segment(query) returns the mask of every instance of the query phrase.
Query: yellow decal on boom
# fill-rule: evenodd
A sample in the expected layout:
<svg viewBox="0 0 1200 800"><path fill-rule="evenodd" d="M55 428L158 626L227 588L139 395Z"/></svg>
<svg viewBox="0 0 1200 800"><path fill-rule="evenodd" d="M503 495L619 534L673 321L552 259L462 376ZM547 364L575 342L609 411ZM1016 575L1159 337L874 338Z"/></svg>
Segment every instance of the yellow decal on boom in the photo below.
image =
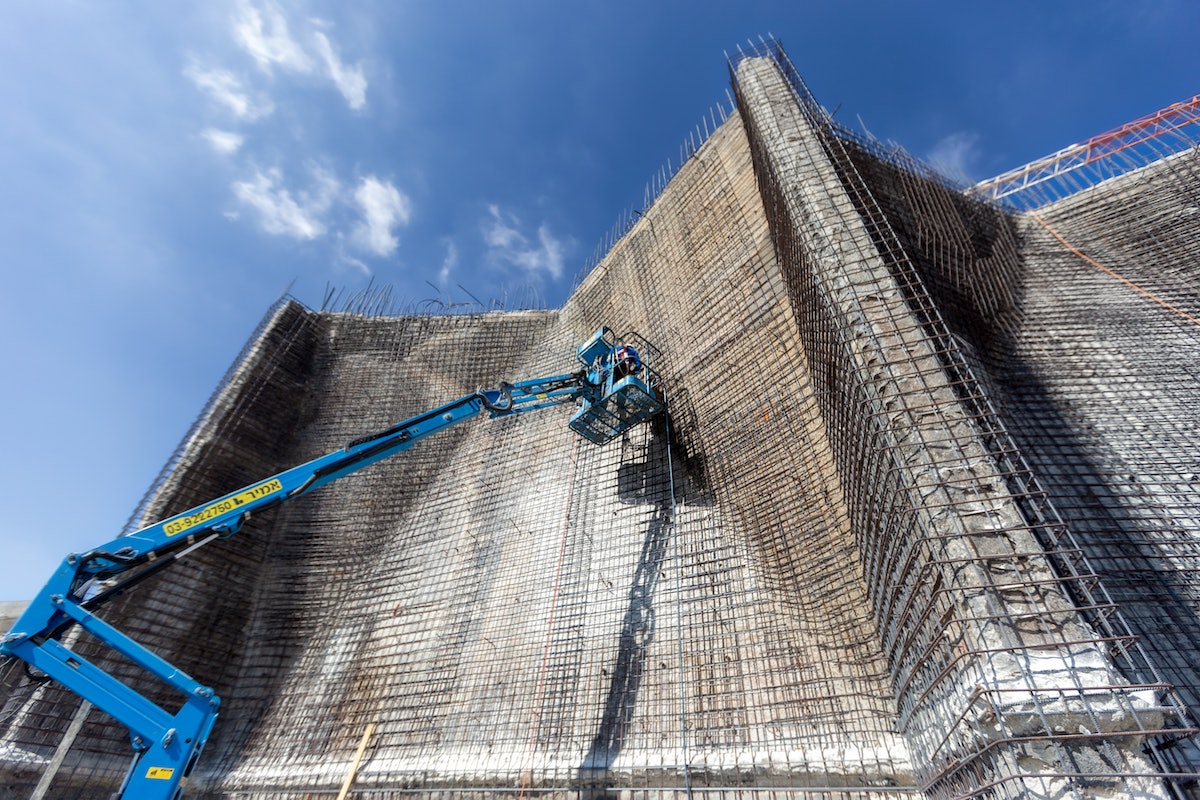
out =
<svg viewBox="0 0 1200 800"><path fill-rule="evenodd" d="M155 779L170 780L172 777L174 772L174 768L162 767L150 767L145 776L150 779Z"/></svg>
<svg viewBox="0 0 1200 800"><path fill-rule="evenodd" d="M232 511L253 501L259 500L282 490L283 486L279 479L273 479L222 499L194 512L187 513L163 524L163 530L168 537L177 535L226 513Z"/></svg>

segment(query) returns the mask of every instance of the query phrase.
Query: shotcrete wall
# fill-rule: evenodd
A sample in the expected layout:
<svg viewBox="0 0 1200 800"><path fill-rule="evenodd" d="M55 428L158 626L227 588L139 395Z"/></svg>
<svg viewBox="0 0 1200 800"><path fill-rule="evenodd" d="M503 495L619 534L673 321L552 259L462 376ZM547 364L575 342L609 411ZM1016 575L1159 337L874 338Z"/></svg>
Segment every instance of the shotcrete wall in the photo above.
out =
<svg viewBox="0 0 1200 800"><path fill-rule="evenodd" d="M223 710L187 796L293 798L336 795L365 736L368 746L349 796L759 796L842 798L943 796L1168 797L1163 769L1196 770L1185 744L1171 763L1154 749L1178 722L1166 681L1197 691L1193 669L1172 660L1165 680L1123 627L1055 508L1100 544L1093 555L1119 564L1147 520L1174 519L1136 547L1142 571L1192 557L1194 480L1155 464L1154 437L1172 434L1184 389L1161 403L1162 425L1145 434L1120 413L1123 386L1149 391L1186 385L1194 359L1169 377L1129 372L1123 354L1107 353L1102 370L1085 356L1049 357L1045 343L1081 326L1087 304L1065 311L1055 288L1079 271L1029 220L957 199L950 190L838 139L778 50L732 64L740 110L710 136L560 310L452 316L378 316L308 309L288 299L273 308L141 510L145 522L175 513L486 385L573 370L574 347L601 325L636 330L656 346L643 355L661 375L669 414L600 449L569 433L567 408L464 425L263 517L106 610L107 618L219 692ZM129 764L126 731L55 687L12 674L7 678L0 741L0 797L109 797ZM1156 478L1152 493L1106 489L1100 513L1081 494L1105 480L1113 459ZM1169 605L1172 630L1194 633L1194 598ZM1044 219L1082 238L1065 203ZM1105 353L1098 337L1123 327L1113 324L1069 339ZM1194 268L1178 268L1180 293L1194 290ZM1194 585L1178 576L1157 607ZM1133 611L1148 639L1153 610ZM1091 423L1057 408L1065 396ZM110 668L139 683L129 664ZM1179 328L1177 348L1196 348Z"/></svg>
<svg viewBox="0 0 1200 800"><path fill-rule="evenodd" d="M1009 214L958 194L937 181L859 151L854 158L949 323L997 409L1071 533L1072 544L1086 559L1160 676L1192 710L1200 707L1200 587L1197 557L1200 526L1197 463L1200 411L1195 399L1200 380L1200 328L1192 318L1200 318L1200 251L1197 227L1200 216L1200 150L1193 148L1029 213ZM1183 741L1155 755L1167 768L1190 772L1200 763L1194 743ZM1158 302L1130 284L1153 293Z"/></svg>
<svg viewBox="0 0 1200 800"><path fill-rule="evenodd" d="M815 373L824 377L825 419L846 433L833 439L875 614L881 629L900 709L899 726L913 744L918 767L938 793L960 794L985 788L1014 796L1050 796L1065 790L1058 779L1045 777L1087 761L1093 770L1148 774L1156 768L1139 754L1141 736L1163 725L1150 675L1122 673L1107 651L1108 632L1074 607L1088 591L1052 549L1059 545L1039 511L1044 499L1032 490L1004 430L885 216L820 109L809 103L798 75L789 79L774 58L747 58L737 65L736 82L776 243L796 301ZM1047 748L1039 739L1076 725L1105 740ZM1161 784L1132 782L1123 788L1150 796L1167 792ZM1112 746L1126 731L1134 736L1121 747Z"/></svg>

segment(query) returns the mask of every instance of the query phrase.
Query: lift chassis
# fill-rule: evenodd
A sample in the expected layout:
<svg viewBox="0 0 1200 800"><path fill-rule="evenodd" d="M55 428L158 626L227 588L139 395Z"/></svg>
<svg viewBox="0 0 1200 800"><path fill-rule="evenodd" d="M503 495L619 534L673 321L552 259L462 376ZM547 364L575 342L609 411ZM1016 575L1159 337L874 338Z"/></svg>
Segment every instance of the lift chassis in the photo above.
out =
<svg viewBox="0 0 1200 800"><path fill-rule="evenodd" d="M508 416L578 401L581 405L571 418L568 427L595 444L604 444L662 410L658 376L628 344L633 341L649 355L658 351L638 335L629 332L619 339L604 326L575 351L582 368L574 373L503 384L497 390L480 390L347 444L344 448L282 472L80 554L69 555L0 643L0 655L17 657L107 713L129 729L135 757L119 796L125 800L173 800L179 798L217 719L220 702L213 689L193 679L95 615L96 609L141 581L214 540L236 534L251 516L269 510L413 446L416 442L487 411L493 417ZM173 715L63 644L62 635L75 625L184 696L182 707Z"/></svg>

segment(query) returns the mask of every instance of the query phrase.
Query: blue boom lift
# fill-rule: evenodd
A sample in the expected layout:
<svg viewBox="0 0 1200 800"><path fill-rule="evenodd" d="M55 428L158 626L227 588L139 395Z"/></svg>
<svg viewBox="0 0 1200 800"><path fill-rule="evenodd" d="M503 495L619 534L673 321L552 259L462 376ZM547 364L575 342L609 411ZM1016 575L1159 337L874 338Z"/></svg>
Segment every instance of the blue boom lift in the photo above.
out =
<svg viewBox="0 0 1200 800"><path fill-rule="evenodd" d="M213 692L96 616L95 609L133 585L214 540L236 534L250 516L282 504L411 447L415 442L487 411L493 417L508 416L579 400L582 404L570 419L569 427L595 444L604 444L661 410L657 375L627 342L633 337L646 352L654 348L633 332L618 338L605 326L576 350L583 368L575 373L500 385L499 390L481 390L347 444L344 448L300 465L80 554L70 554L0 643L0 655L17 657L95 705L129 728L135 756L120 795L125 800L174 800L179 797L217 718L219 699ZM183 695L183 706L173 715L64 645L60 638L74 624Z"/></svg>

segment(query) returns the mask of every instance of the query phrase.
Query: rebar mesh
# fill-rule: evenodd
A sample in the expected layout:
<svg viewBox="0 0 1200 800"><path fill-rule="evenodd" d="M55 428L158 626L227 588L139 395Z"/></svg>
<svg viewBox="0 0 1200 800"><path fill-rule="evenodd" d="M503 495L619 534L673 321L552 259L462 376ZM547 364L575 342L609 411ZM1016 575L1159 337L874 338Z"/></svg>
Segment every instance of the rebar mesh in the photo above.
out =
<svg viewBox="0 0 1200 800"><path fill-rule="evenodd" d="M1080 563L1100 578L1106 600L1119 608L1120 637L1131 631L1150 660L1127 675L1154 673L1176 687L1176 696L1194 713L1199 699L1196 663L1200 663L1196 571L1196 390L1199 330L1192 320L1198 308L1197 266L1196 183L1200 152L1194 148L1158 159L1158 148L1146 146L1141 164L1130 149L1120 153L1122 175L1057 203L1063 187L1050 185L1024 191L1023 203L1040 209L1035 214L1011 215L955 193L902 164L890 164L860 150L855 157L945 316L960 346L1053 503ZM1180 790L1195 793L1194 775L1200 763L1194 742L1169 736L1159 740L1155 757L1165 770L1184 774Z"/></svg>
<svg viewBox="0 0 1200 800"><path fill-rule="evenodd" d="M1016 266L985 276L973 271L974 259L923 262L934 286L953 290L934 296L905 248L924 245L925 253L957 242L928 235L929 198L950 195L946 182L906 173L929 188L911 201L917 236L902 240L852 155L869 165L875 156L839 134L773 42L734 63L740 106L749 113L756 167L784 271L789 277L814 372L825 377L823 409L836 450L900 706L899 727L912 741L917 766L931 795L1096 793L1120 779L1124 790L1167 793L1171 787L1135 776L1170 771L1139 752L1144 736L1173 742L1188 726L1183 706L1142 651L1012 439L970 363L970 352L946 324L939 308L946 305L961 323L974 310L974 337L989 337L990 306L1004 305L1015 288L1007 281ZM971 225L968 254L986 244L987 228ZM989 279L1006 287L1002 292L979 291ZM979 217L998 216L984 207Z"/></svg>
<svg viewBox="0 0 1200 800"><path fill-rule="evenodd" d="M1196 315L1196 151L1179 154L1023 217L969 198L924 166L837 128L814 101L777 43L765 41L731 62L739 110L688 142L685 164L662 181L560 310L450 314L440 298L399 317L388 292L357 294L344 309L312 311L287 298L272 309L138 512L140 522L175 513L485 385L569 371L575 346L603 323L653 341L669 414L598 449L567 430L568 408L462 426L259 519L106 610L105 617L219 692L223 712L187 793L190 798L305 798L337 795L365 741L350 797L798 797L805 798L1170 796L1194 791L1197 757L1185 709L1200 702L1197 559L1196 328L1080 258L1079 251L1182 311ZM126 732L62 690L10 673L1 686L0 797L109 797L130 760ZM128 664L108 667L166 703Z"/></svg>

